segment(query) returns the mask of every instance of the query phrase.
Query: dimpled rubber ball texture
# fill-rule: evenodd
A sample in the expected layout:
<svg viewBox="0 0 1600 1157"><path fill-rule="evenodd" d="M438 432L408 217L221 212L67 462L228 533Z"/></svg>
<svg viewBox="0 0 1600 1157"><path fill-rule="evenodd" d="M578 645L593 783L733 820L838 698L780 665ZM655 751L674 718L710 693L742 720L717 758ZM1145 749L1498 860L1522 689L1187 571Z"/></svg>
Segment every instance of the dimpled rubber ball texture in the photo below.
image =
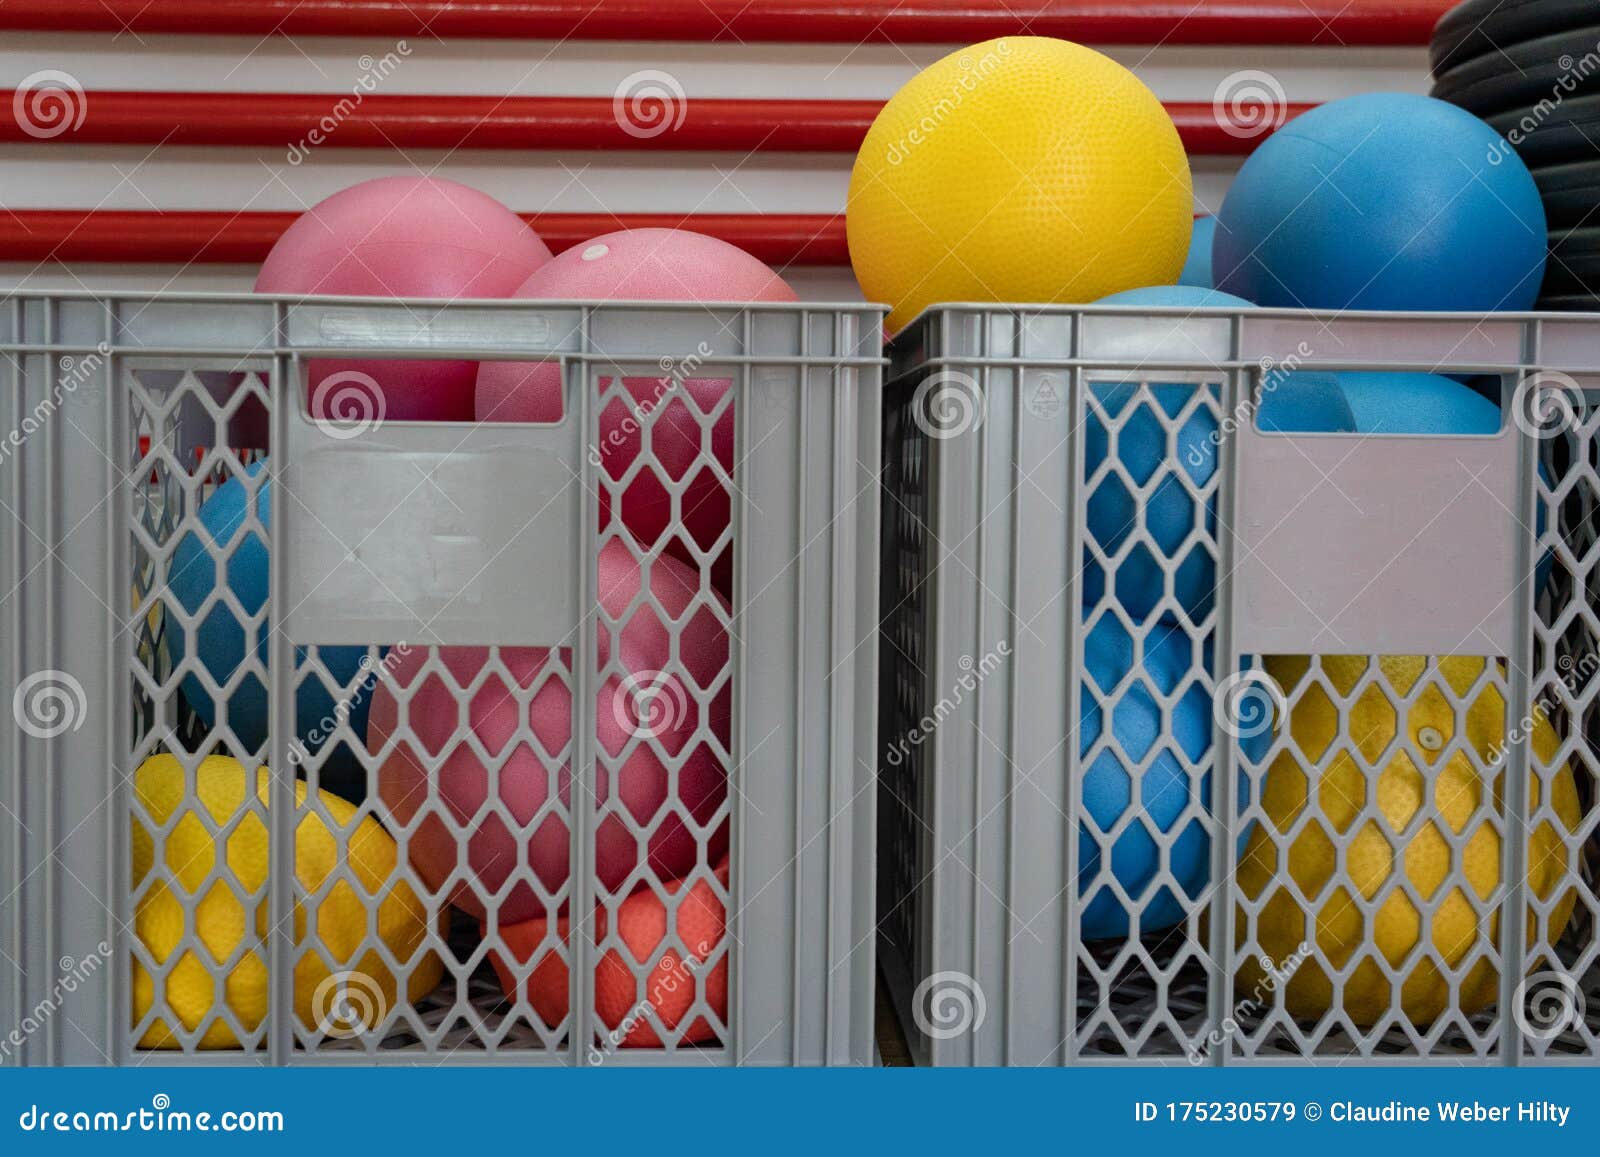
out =
<svg viewBox="0 0 1600 1157"><path fill-rule="evenodd" d="M276 242L263 264L254 291L274 294L438 298L506 298L551 256L548 247L520 217L488 195L456 182L421 176L395 176L364 181L325 199L300 216ZM390 421L471 421L477 363L466 360L312 360L308 370L307 396L314 417L356 422L378 415ZM381 411L370 386L353 375L366 375L382 394Z"/></svg>
<svg viewBox="0 0 1600 1157"><path fill-rule="evenodd" d="M261 533L244 528L250 496L243 479L234 476L220 486L201 506L198 517L202 532L184 532L174 550L167 582L171 595L185 612L201 616L195 629L194 655L217 686L227 685L246 656L246 627L227 602L219 599L206 611L200 610L216 590L219 570L224 574L227 588L247 617L257 616L267 603L269 579L269 552ZM366 674L347 695L343 690L356 680L368 650L359 646L320 646L317 656L337 686L348 711L348 725L358 741L365 739L374 676ZM267 692L262 680L254 671L246 674L226 698L226 722L248 755L260 749L267 736ZM296 692L294 731L308 753L319 750L337 715L334 697L316 672L305 672ZM208 728L219 724L216 702L198 674L190 673L180 683L185 700ZM332 759L341 766L324 765L324 787L334 773L352 782L364 781L353 754L342 747ZM189 653L188 632L168 615L169 641L174 667ZM257 513L264 530L271 528L271 482L262 480L256 501ZM257 639L256 657L266 670L271 618L251 630ZM247 475L254 479L266 466L264 460L247 467ZM307 648L295 648L297 672L306 662Z"/></svg>
<svg viewBox="0 0 1600 1157"><path fill-rule="evenodd" d="M624 478L643 450L643 423L650 422L650 444L658 474L676 484L694 472L680 500L682 530L674 525L671 496L653 479L636 477L622 494L622 520L635 540L645 549L662 543L686 562L695 562L684 536L703 551L713 547L731 522L731 501L726 489L704 462L694 469L706 446L701 417L717 412L731 385L728 379L685 377L676 391L671 379L629 377L622 380L632 405L615 398L601 409L597 448L602 468L612 481ZM558 254L515 289L512 297L534 299L793 302L796 292L769 266L725 241L686 230L650 228L620 231L600 236ZM476 419L483 422L555 422L562 416L562 382L558 363L485 362L478 372L475 406ZM734 406L722 408L710 430L710 453L729 476L733 472ZM731 591L731 553L723 552L714 571L719 590ZM601 526L609 517L611 490L601 488Z"/></svg>
<svg viewBox="0 0 1600 1157"><path fill-rule="evenodd" d="M1215 558L1203 544L1183 545L1199 529L1205 542L1215 539L1214 499L1208 500L1203 526L1196 519L1197 502L1179 476L1181 471L1198 490L1210 483L1216 468L1219 441L1217 417L1197 396L1195 384L1151 383L1152 400L1136 401L1137 382L1095 382L1089 387L1099 407L1090 407L1084 422L1085 477L1092 488L1087 503L1088 534L1108 559L1127 549L1115 563L1115 595L1135 622L1147 619L1166 596L1166 578L1161 559L1173 566L1174 597L1179 608L1196 623L1209 612L1215 581ZM1351 431L1357 428L1349 406L1334 380L1306 375L1304 380L1263 389L1256 419L1262 429L1280 432ZM1188 286L1152 286L1113 295L1095 304L1160 307L1249 308L1251 303L1224 293ZM1096 604L1105 594L1104 565L1086 548L1083 587L1085 604ZM1111 453L1111 425L1116 425L1116 461L1123 467L1096 478ZM1148 539L1127 545L1142 525ZM1168 423L1178 426L1169 447Z"/></svg>
<svg viewBox="0 0 1600 1157"><path fill-rule="evenodd" d="M1215 216L1203 216L1195 219L1189 251L1178 281L1180 285L1208 288L1213 288L1212 265L1212 246L1217 224Z"/></svg>
<svg viewBox="0 0 1600 1157"><path fill-rule="evenodd" d="M1255 949L1240 952L1235 992L1258 991L1264 977L1258 961L1304 960L1273 999L1302 1021L1317 1021L1334 1008L1363 1030L1397 1014L1421 1027L1447 1016L1452 1029L1496 998L1505 772L1500 765L1509 711L1499 689L1485 678L1485 658L1384 655L1373 672L1365 656L1323 655L1314 686L1297 695L1287 723L1292 744L1280 751L1261 778L1261 816L1237 861L1237 889L1251 904ZM1540 712L1522 732L1536 770L1528 775L1525 887L1529 959L1560 959L1547 949L1561 939L1582 888L1570 849L1584 813L1572 769L1558 758L1564 744L1549 719ZM1309 658L1275 655L1264 662L1268 674L1283 689L1304 688ZM1299 946L1309 941L1318 949L1313 960ZM1335 993L1332 971L1340 972L1340 993ZM1465 701L1458 710L1445 693Z"/></svg>
<svg viewBox="0 0 1600 1157"><path fill-rule="evenodd" d="M1343 310L1521 310L1533 307L1543 277L1547 243L1545 217L1537 188L1525 165L1491 128L1461 108L1413 94L1377 93L1344 98L1305 112L1261 143L1239 171L1222 206L1213 251L1215 285L1266 306Z"/></svg>
<svg viewBox="0 0 1600 1157"><path fill-rule="evenodd" d="M220 754L203 758L190 776L173 754L161 753L147 758L133 774L135 808L130 818L132 887L137 896L133 931L156 971L135 954L131 982L134 1028L160 1007L138 1040L140 1049L179 1049L191 1038L198 1049L236 1049L259 1029L268 1012L269 978L265 948L271 927L267 902L269 775ZM311 796L305 782L296 781L293 825L294 911L293 1009L302 1030L347 1035L376 1028L399 1004L414 1004L439 983L443 961L424 945L431 927L427 909L399 872L397 844L373 816L328 793ZM358 977L362 1000L343 1002L327 998L330 976Z"/></svg>
<svg viewBox="0 0 1600 1157"><path fill-rule="evenodd" d="M925 307L936 302L1089 302L1121 289L1175 281L1189 249L1193 210L1190 168L1175 127L1157 98L1132 72L1098 52L1067 41L1036 37L1010 37L976 44L945 57L912 78L879 112L857 155L847 198L847 232L852 265L867 299L889 303L888 329L896 332Z"/></svg>

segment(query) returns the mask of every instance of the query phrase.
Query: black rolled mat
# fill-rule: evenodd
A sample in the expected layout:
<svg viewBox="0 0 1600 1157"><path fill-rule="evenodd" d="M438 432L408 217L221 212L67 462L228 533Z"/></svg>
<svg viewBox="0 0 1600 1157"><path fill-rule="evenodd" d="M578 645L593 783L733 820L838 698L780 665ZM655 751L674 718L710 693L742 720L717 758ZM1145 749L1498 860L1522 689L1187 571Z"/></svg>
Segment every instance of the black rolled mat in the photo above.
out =
<svg viewBox="0 0 1600 1157"><path fill-rule="evenodd" d="M1549 233L1550 253L1541 292L1541 296L1562 295L1583 295L1600 292L1600 227L1563 231L1557 230Z"/></svg>
<svg viewBox="0 0 1600 1157"><path fill-rule="evenodd" d="M1589 226L1600 227L1600 159L1538 169L1532 171L1544 205L1548 226L1553 233Z"/></svg>
<svg viewBox="0 0 1600 1157"><path fill-rule="evenodd" d="M1600 0L1467 0L1442 16L1434 28L1430 46L1430 67L1434 75L1439 75L1467 61L1529 40L1600 23Z"/></svg>
<svg viewBox="0 0 1600 1157"><path fill-rule="evenodd" d="M1541 100L1569 99L1600 92L1600 23L1502 48L1454 67L1438 76L1430 94L1483 118L1515 108L1537 106Z"/></svg>
<svg viewBox="0 0 1600 1157"><path fill-rule="evenodd" d="M1487 118L1487 122L1507 139L1524 161L1531 167L1555 166L1572 162L1600 160L1600 94L1574 98L1552 106L1518 108Z"/></svg>

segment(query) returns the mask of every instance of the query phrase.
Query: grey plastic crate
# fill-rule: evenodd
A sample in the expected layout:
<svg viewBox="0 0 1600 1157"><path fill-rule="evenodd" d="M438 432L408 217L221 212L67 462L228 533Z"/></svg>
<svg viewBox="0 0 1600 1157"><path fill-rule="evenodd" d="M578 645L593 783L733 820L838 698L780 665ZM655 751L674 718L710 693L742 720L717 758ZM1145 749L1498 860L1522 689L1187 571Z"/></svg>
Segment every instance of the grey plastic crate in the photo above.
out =
<svg viewBox="0 0 1600 1157"><path fill-rule="evenodd" d="M0 458L0 678L13 700L0 725L0 927L5 945L0 1024L30 1026L8 1063L871 1063L876 624L882 310L855 306L442 302L16 293L0 304L0 422L14 433ZM622 404L645 431L675 402L642 405L623 388L629 379L731 382L714 413L681 398L701 441L692 463L674 478L645 446L638 458L661 492L681 493L699 470L730 496L731 540L680 545L698 585L674 611L647 577L634 604L600 611L596 587L603 544L654 573L669 564L599 521L641 477L615 475L599 449L601 408ZM346 408L313 422L303 400L309 358L559 360L565 416L549 425L422 424ZM495 911L521 888L544 916L564 906L574 928L548 919L534 949L509 944L501 921L450 916L465 870L427 881L409 855L429 816L460 844L495 822L524 850L548 821L565 828L552 885L523 852L480 904ZM648 698L609 698L623 745L599 743L602 679L633 678L624 649L634 627L670 637L667 664L647 677L678 695L682 742L657 734ZM271 583L259 611L236 598L187 606L173 586L174 557L188 541L210 567L239 565L242 545L269 549ZM421 769L427 798L409 820L377 794L380 766L405 743ZM201 666L191 640L218 613L244 631L235 679ZM198 509L229 478L258 510L220 543L201 527ZM680 776L703 756L727 773L726 801L712 807L679 799ZM396 703L389 746L359 741L350 709L388 693ZM688 877L671 889L650 855L666 827L693 840ZM474 809L439 788L445 760L476 759L487 800ZM479 695L514 700L513 733L502 742L477 734ZM641 895L666 927L639 958L623 903ZM595 845L622 833L635 867L625 881L599 879ZM205 754L233 754L246 770L231 804L219 784L196 770ZM306 681L322 683L329 739L303 743ZM492 783L531 775L537 815L497 802ZM710 635L715 672L694 671L681 644L692 622ZM241 704L247 684L266 697L268 727L254 751ZM630 761L647 753L666 798L637 803ZM573 705L547 735L531 719L547 691ZM168 752L182 769L136 789L135 768ZM377 916L409 902L415 950ZM732 423L732 470L720 473L711 430ZM621 1016L595 999L602 982L640 999ZM332 646L359 647L358 674L332 675ZM267 843L262 879L241 878L255 861L232 841ZM456 680L451 647L491 648ZM392 870L373 852L381 823L398 843ZM339 777L359 806L346 810L319 794ZM719 556L734 585L723 605L709 578ZM329 944L322 917L337 904L346 943ZM189 678L212 705L210 726L183 687ZM691 901L709 940L685 944ZM491 966L498 952L516 976L508 996ZM296 804L295 773L316 790ZM420 655L406 676L394 655ZM270 527L258 503L271 485Z"/></svg>
<svg viewBox="0 0 1600 1157"><path fill-rule="evenodd" d="M949 306L928 310L893 342L885 402L879 841L880 954L916 1056L934 1064L1205 1063L1594 1063L1600 1055L1600 989L1594 884L1600 625L1594 518L1600 496L1600 317L1565 315L1319 315L1296 311ZM1261 386L1279 371L1420 370L1498 378L1505 420L1497 437L1263 433L1252 419ZM1088 431L1113 440L1137 421L1165 443L1161 465L1136 478L1111 453L1086 477ZM1086 532L1090 502L1137 511L1106 544ZM1213 473L1181 466L1209 426ZM1546 549L1554 571L1537 603L1527 576ZM1179 503L1179 529L1150 521L1156 497ZM1162 600L1119 597L1153 575ZM1543 718L1560 741L1552 752L1539 729L1504 724ZM1129 711L1126 744L1115 727L1092 726L1123 710ZM1437 657L1408 668L1378 656Z"/></svg>

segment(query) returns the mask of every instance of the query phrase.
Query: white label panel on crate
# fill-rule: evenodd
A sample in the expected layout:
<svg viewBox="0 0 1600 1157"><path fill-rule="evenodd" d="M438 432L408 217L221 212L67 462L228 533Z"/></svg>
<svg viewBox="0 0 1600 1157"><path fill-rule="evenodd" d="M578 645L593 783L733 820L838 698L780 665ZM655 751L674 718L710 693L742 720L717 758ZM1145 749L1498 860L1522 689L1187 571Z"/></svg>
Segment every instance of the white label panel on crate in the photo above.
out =
<svg viewBox="0 0 1600 1157"><path fill-rule="evenodd" d="M1290 436L1260 433L1252 422L1239 431L1234 529L1236 545L1233 597L1238 650L1246 654L1324 653L1447 654L1515 653L1514 618L1519 596L1518 541L1526 532L1518 517L1518 439L1506 434L1488 438L1339 435Z"/></svg>
<svg viewBox="0 0 1600 1157"><path fill-rule="evenodd" d="M582 466L570 424L547 427L478 427L387 424L353 438L326 432L301 414L291 416L283 499L274 502L274 517L284 517L288 590L284 620L290 638L300 643L345 644L406 640L425 643L554 645L568 640L577 623L575 532L582 506Z"/></svg>

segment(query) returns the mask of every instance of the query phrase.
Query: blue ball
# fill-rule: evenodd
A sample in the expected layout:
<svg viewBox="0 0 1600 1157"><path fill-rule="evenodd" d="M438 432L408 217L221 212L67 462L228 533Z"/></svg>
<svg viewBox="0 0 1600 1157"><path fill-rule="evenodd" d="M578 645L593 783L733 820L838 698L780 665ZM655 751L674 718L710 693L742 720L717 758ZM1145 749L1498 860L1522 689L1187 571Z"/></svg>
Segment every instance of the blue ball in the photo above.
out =
<svg viewBox="0 0 1600 1157"><path fill-rule="evenodd" d="M1412 94L1374 93L1337 100L1308 111L1266 139L1240 169L1221 208L1213 253L1215 285L1266 306L1345 310L1523 310L1533 306L1543 277L1547 246L1545 215L1538 190L1526 166L1492 128L1467 112L1443 101Z"/></svg>
<svg viewBox="0 0 1600 1157"><path fill-rule="evenodd" d="M1284 376L1287 383L1337 386L1345 396L1356 421L1356 433L1379 435L1495 435L1503 426L1500 405L1491 401L1477 388L1444 375L1415 372L1337 372L1301 371ZM1536 565L1534 594L1542 590L1553 566L1553 554L1548 550ZM1547 521L1543 501L1536 508L1536 531L1542 535ZM1540 473L1548 481L1548 473L1541 464ZM1493 387L1498 395L1498 380Z"/></svg>
<svg viewBox="0 0 1600 1157"><path fill-rule="evenodd" d="M1145 287L1127 290L1104 297L1094 304L1157 307L1226 308L1255 308L1253 303L1240 297L1206 287L1187 284Z"/></svg>
<svg viewBox="0 0 1600 1157"><path fill-rule="evenodd" d="M1215 472L1220 440L1216 415L1204 403L1184 420L1170 445L1162 417L1175 420L1193 399L1197 386L1186 384L1152 384L1151 393L1160 414L1147 403L1131 407L1138 386L1131 383L1093 383L1090 388L1111 421L1123 421L1117 433L1117 459L1137 487L1153 487L1147 497L1137 497L1117 473L1108 473L1095 485L1087 501L1087 530L1104 554L1114 556L1138 528L1141 519L1149 535L1116 564L1115 596L1135 622L1147 619L1166 595L1164 561L1175 565L1173 592L1179 607L1195 622L1209 613L1215 582L1215 558L1204 545L1182 546L1199 525L1211 542L1215 540L1215 503L1208 504L1201 522L1196 502L1178 476L1180 471L1198 488L1207 484ZM1257 420L1262 429L1283 432L1355 429L1354 419L1340 389L1329 379L1263 391ZM1104 298L1101 304L1249 307L1249 303L1222 293L1192 287L1170 286L1134 290ZM1091 480L1110 455L1110 431L1092 409L1084 422L1086 478ZM1105 575L1102 566L1085 551L1083 586L1085 603L1093 605L1105 596Z"/></svg>
<svg viewBox="0 0 1600 1157"><path fill-rule="evenodd" d="M228 587L246 614L254 617L267 602L269 584L268 547L257 532L238 535L247 515L248 493L241 478L235 477L221 485L201 507L198 516L206 541L193 531L185 533L174 550L168 582L173 596L187 613L196 614L216 588L217 557L212 554L213 545L223 551L239 537L224 565ZM195 653L209 674L220 686L231 678L246 655L246 629L226 602L216 602L195 630ZM227 700L227 722L248 753L258 751L268 735L267 689L253 672L245 676ZM311 673L297 690L295 730L308 753L320 749L335 713L335 700L317 676ZM332 677L343 687L356 678L368 649L355 646L319 647L318 656ZM189 674L180 682L185 699L208 728L218 724L215 702L197 675ZM364 744L374 676L369 674L348 701L349 725ZM173 665L187 654L185 631L169 622ZM270 530L270 483L262 483L257 498L257 511L262 525ZM256 655L266 664L271 619L250 630L258 637ZM306 648L295 648L297 669L306 657ZM254 478L265 465L259 461L246 469Z"/></svg>
<svg viewBox="0 0 1600 1157"><path fill-rule="evenodd" d="M1080 911L1080 933L1091 940L1129 935L1131 916L1122 899L1099 877L1106 854L1100 842L1132 808L1140 817L1109 843L1110 874L1135 901L1141 934L1168 928L1185 918L1185 906L1200 898L1210 881L1210 840L1198 816L1210 808L1213 699L1198 680L1190 683L1170 706L1171 737L1163 740L1161 696L1171 696L1193 675L1208 670L1213 659L1209 638L1198 654L1191 636L1173 623L1161 622L1145 635L1141 675L1118 696L1113 692L1135 666L1134 639L1113 616L1100 619L1085 637L1085 673L1080 692L1080 757L1085 757L1104 733L1106 709L1110 712L1112 733L1120 747L1101 750L1082 771L1082 806L1090 819L1080 821L1079 896L1089 898ZM1272 739L1270 728L1241 742L1249 759L1259 760ZM1166 863L1180 891L1154 883L1162 865L1161 841L1166 844ZM1238 784L1241 809L1248 796L1248 781L1241 767ZM1135 771L1148 757L1151 761L1141 777ZM1183 758L1198 768L1193 775L1184 768ZM1241 850L1249 829L1238 836Z"/></svg>
<svg viewBox="0 0 1600 1157"><path fill-rule="evenodd" d="M1180 285L1213 289L1212 270L1212 246L1217 223L1215 217L1209 215L1196 218L1193 227L1190 246L1186 261L1178 281Z"/></svg>
<svg viewBox="0 0 1600 1157"><path fill-rule="evenodd" d="M1502 426L1501 410L1472 388L1443 375L1414 372L1355 371L1326 374L1302 371L1288 376L1292 379L1331 378L1345 394L1356 422L1356 432L1366 434L1437 435L1449 434L1486 436L1498 433Z"/></svg>

